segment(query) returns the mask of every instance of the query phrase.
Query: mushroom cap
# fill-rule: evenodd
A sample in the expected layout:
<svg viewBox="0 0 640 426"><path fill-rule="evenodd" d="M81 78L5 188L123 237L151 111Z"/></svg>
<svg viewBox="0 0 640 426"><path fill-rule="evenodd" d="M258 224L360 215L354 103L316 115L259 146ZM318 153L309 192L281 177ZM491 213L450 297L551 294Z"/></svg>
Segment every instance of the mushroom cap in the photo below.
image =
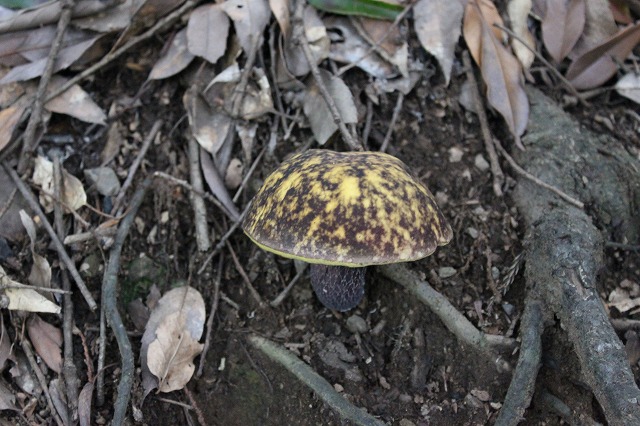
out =
<svg viewBox="0 0 640 426"><path fill-rule="evenodd" d="M311 263L354 267L412 261L431 255L439 245L446 245L452 238L452 231L427 187L413 177L405 164L393 156L376 152L350 152L342 153L326 150L307 150L283 162L266 180L254 199L243 222L244 231L254 243L266 250L288 258L298 259Z"/></svg>

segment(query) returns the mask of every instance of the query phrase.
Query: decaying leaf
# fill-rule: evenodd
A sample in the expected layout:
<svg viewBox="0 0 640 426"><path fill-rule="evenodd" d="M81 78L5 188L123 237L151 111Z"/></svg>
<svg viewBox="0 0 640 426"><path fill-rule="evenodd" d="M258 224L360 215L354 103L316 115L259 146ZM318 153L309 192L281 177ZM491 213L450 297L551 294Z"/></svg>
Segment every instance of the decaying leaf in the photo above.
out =
<svg viewBox="0 0 640 426"><path fill-rule="evenodd" d="M100 33L107 33L120 31L128 27L136 10L134 6L134 0L125 0L115 6L103 12L92 14L83 18L73 18L73 26L84 29L94 31Z"/></svg>
<svg viewBox="0 0 640 426"><path fill-rule="evenodd" d="M504 118L511 132L515 136L517 144L522 148L519 138L524 132L527 126L529 111L529 105L527 96L523 86L521 66L517 59L506 49L501 40L501 32L495 32L494 24L503 25L502 20L491 0L472 0L467 4L463 27L463 35L475 62L479 65L483 79L487 86L487 99L490 105L498 111Z"/></svg>
<svg viewBox="0 0 640 426"><path fill-rule="evenodd" d="M269 0L269 5L271 10L279 25L281 31L285 36L289 36L290 22L290 12L289 8L290 2L289 0Z"/></svg>
<svg viewBox="0 0 640 426"><path fill-rule="evenodd" d="M53 163L42 156L38 156L35 160L35 165L32 179L35 184L41 186L40 202L47 213L53 211L54 202L49 195L54 193L53 170ZM74 176L70 174L63 169L63 185L61 197L66 211L68 209L76 210L85 205L87 198L82 183Z"/></svg>
<svg viewBox="0 0 640 426"><path fill-rule="evenodd" d="M352 17L351 20L361 36L365 38L384 59L395 66L403 77L408 77L408 45L405 37L401 33L399 28L394 22L362 17Z"/></svg>
<svg viewBox="0 0 640 426"><path fill-rule="evenodd" d="M0 265L0 287L4 287L4 294L9 300L8 310L20 310L32 312L53 313L61 313L61 308L49 300L36 291L28 287L13 280L5 273L4 269Z"/></svg>
<svg viewBox="0 0 640 426"><path fill-rule="evenodd" d="M229 212L233 217L239 217L240 214L231 197L224 183L224 181L210 154L201 149L200 160L204 178L212 192Z"/></svg>
<svg viewBox="0 0 640 426"><path fill-rule="evenodd" d="M228 0L220 5L224 11L234 23L234 27L240 43L245 52L250 52L254 43L260 38L270 18L271 12L267 0Z"/></svg>
<svg viewBox="0 0 640 426"><path fill-rule="evenodd" d="M464 12L464 4L457 0L418 0L414 6L414 27L419 40L424 49L436 58L444 74L447 86L449 84L455 53L455 48L461 33L461 25Z"/></svg>
<svg viewBox="0 0 640 426"><path fill-rule="evenodd" d="M145 394L157 386L162 391L180 389L187 383L193 372L192 359L199 354L203 346L197 343L203 333L205 318L205 306L201 294L196 290L190 287L180 287L168 291L158 302L151 314L142 338L141 355L141 361Z"/></svg>
<svg viewBox="0 0 640 426"><path fill-rule="evenodd" d="M170 77L177 74L186 68L193 60L195 56L189 50L187 46L187 30L185 28L177 33L172 39L168 48L164 54L154 65L149 76L149 80L158 80Z"/></svg>
<svg viewBox="0 0 640 426"><path fill-rule="evenodd" d="M49 288L51 285L51 268L48 261L37 253L35 249L36 233L35 225L32 219L24 210L20 210L19 214L23 225L30 239L30 248L33 260L33 264L27 281L33 286ZM50 295L44 295L51 300Z"/></svg>
<svg viewBox="0 0 640 426"><path fill-rule="evenodd" d="M608 0L585 0L585 25L580 38L569 56L573 58L580 56L589 50L600 44L615 34L618 30L610 8Z"/></svg>
<svg viewBox="0 0 640 426"><path fill-rule="evenodd" d="M338 128L323 97L322 96L316 83L314 81L308 85L304 100L303 109L305 114L309 120L312 131L317 142L322 146L333 135ZM335 103L342 120L346 123L352 124L357 122L357 110L350 90L343 80L338 77L333 76L326 71L321 70L321 76L326 87Z"/></svg>
<svg viewBox="0 0 640 426"><path fill-rule="evenodd" d="M7 360L11 356L11 352L12 345L10 337L4 325L4 319L0 316L0 371L3 371Z"/></svg>
<svg viewBox="0 0 640 426"><path fill-rule="evenodd" d="M7 146L12 139L14 131L25 111L30 106L32 98L28 95L23 95L16 100L13 104L5 108L0 111L0 152Z"/></svg>
<svg viewBox="0 0 640 426"><path fill-rule="evenodd" d="M203 97L197 94L192 90L187 90L183 97L183 101L188 117L191 130L198 143L207 151L213 154L217 153L224 142L231 128L232 120L225 112L213 108L208 104Z"/></svg>
<svg viewBox="0 0 640 426"><path fill-rule="evenodd" d="M27 323L27 330L30 339L36 351L46 364L50 368L55 372L60 373L62 369L62 354L61 349L63 340L62 333L60 329L44 321L37 315L31 315Z"/></svg>
<svg viewBox="0 0 640 426"><path fill-rule="evenodd" d="M187 27L187 44L189 52L195 55L203 58L213 64L224 54L227 46L227 40L229 29L229 19L218 4L206 4L195 9L190 16Z"/></svg>
<svg viewBox="0 0 640 426"><path fill-rule="evenodd" d="M520 62L525 69L529 69L535 57L533 51L535 51L535 40L528 28L527 20L532 7L532 0L510 0L508 4L508 14L511 22L511 26L514 32L522 41L513 38L511 42L512 49Z"/></svg>
<svg viewBox="0 0 640 426"><path fill-rule="evenodd" d="M629 73L625 75L619 79L615 86L616 91L621 95L635 102L636 103L640 104L640 74Z"/></svg>
<svg viewBox="0 0 640 426"><path fill-rule="evenodd" d="M375 78L389 79L396 77L398 73L390 63L386 61L376 52L371 50L371 46L358 32L349 19L337 16L330 16L324 20L331 42L329 54L329 58L335 61L345 63L355 63L356 66Z"/></svg>
<svg viewBox="0 0 640 426"><path fill-rule="evenodd" d="M23 65L16 66L0 80L0 84L4 84L17 81L24 81L41 76L45 68L47 59L43 58ZM65 69L78 60L101 36L98 36L71 46L61 49L54 66L54 72Z"/></svg>
<svg viewBox="0 0 640 426"><path fill-rule="evenodd" d="M617 63L623 61L640 41L640 22L623 29L607 40L581 55L573 61L566 73L566 77L577 90L584 90L600 86L615 74L618 68Z"/></svg>
<svg viewBox="0 0 640 426"><path fill-rule="evenodd" d="M586 19L585 4L585 0L546 0L546 12L541 24L542 34L544 44L549 53L556 63L562 61L571 51L581 36L584 28Z"/></svg>
<svg viewBox="0 0 640 426"><path fill-rule="evenodd" d="M14 392L10 390L8 386L4 381L5 380L0 380L0 411L8 410L19 411L18 407L15 404L15 396Z"/></svg>
<svg viewBox="0 0 640 426"><path fill-rule="evenodd" d="M91 405L92 397L94 386L93 382L87 382L83 387L79 394L78 401L78 420L81 426L91 426Z"/></svg>
<svg viewBox="0 0 640 426"><path fill-rule="evenodd" d="M68 115L85 122L106 125L106 114L78 84L72 86L64 92L47 102L44 106L49 111ZM67 82L67 79L59 76L52 76L50 83L47 90L52 92Z"/></svg>

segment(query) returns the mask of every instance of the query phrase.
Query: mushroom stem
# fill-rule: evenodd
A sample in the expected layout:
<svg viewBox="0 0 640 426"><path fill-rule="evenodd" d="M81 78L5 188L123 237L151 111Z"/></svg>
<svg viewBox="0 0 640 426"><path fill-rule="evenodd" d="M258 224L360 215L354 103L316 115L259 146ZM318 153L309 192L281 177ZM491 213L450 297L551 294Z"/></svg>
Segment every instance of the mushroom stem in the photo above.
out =
<svg viewBox="0 0 640 426"><path fill-rule="evenodd" d="M321 303L327 308L343 312L351 309L357 306L363 298L364 294L366 267L360 267L332 266L317 264L311 264L310 271L310 278L313 289Z"/></svg>

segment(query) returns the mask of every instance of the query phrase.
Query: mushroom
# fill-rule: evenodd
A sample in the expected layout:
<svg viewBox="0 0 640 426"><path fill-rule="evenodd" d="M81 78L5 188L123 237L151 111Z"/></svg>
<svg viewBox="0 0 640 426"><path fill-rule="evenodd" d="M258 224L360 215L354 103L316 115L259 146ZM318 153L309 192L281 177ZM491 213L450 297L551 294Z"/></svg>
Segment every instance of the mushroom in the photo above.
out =
<svg viewBox="0 0 640 426"><path fill-rule="evenodd" d="M254 198L243 222L243 230L251 240L264 250L289 258L302 260L311 264L310 273L311 284L319 300L328 308L340 311L347 311L358 305L364 296L366 266L412 261L431 255L439 245L446 245L452 239L452 231L427 187L411 175L406 165L393 156L376 152L351 152L341 153L328 150L308 150L284 161L266 180Z"/></svg>

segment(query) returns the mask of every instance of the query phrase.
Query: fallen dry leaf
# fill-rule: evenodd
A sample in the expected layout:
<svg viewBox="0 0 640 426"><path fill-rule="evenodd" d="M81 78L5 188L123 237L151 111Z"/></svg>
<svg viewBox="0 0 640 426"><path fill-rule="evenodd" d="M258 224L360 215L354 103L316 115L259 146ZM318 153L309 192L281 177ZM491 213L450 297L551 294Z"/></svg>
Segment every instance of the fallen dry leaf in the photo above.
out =
<svg viewBox="0 0 640 426"><path fill-rule="evenodd" d="M197 142L207 151L213 154L217 153L224 142L231 128L232 122L231 117L223 111L214 108L201 96L193 90L187 90L183 97L183 101L189 121L191 131Z"/></svg>
<svg viewBox="0 0 640 426"><path fill-rule="evenodd" d="M529 69L535 58L535 39L529 30L527 21L532 8L532 0L511 0L508 4L508 13L511 23L512 30L521 40L512 38L511 43L512 48L517 58L525 69ZM525 44L522 43L524 40Z"/></svg>
<svg viewBox="0 0 640 426"><path fill-rule="evenodd" d="M33 264L28 279L29 284L38 287L43 287L47 288L51 287L51 268L48 261L37 253L35 249L36 233L35 224L30 216L26 212L25 210L20 210L19 214L20 214L21 221L30 239L30 249L33 261ZM53 300L50 294L43 295L53 302Z"/></svg>
<svg viewBox="0 0 640 426"><path fill-rule="evenodd" d="M524 132L528 123L529 107L528 99L523 86L521 66L518 60L506 49L501 40L501 33L496 33L494 24L503 25L502 21L494 5L488 0L471 1L467 4L463 27L463 33L465 40L474 59L480 68L483 79L488 87L486 96L489 104L501 114L505 120L518 145L522 148L519 138Z"/></svg>
<svg viewBox="0 0 640 426"><path fill-rule="evenodd" d="M206 4L195 9L190 16L187 27L187 44L189 52L195 55L203 58L213 64L223 55L226 50L229 27L229 19L218 4Z"/></svg>
<svg viewBox="0 0 640 426"><path fill-rule="evenodd" d="M14 131L25 111L31 104L32 98L28 95L22 95L19 99L10 106L1 110L0 113L0 152L7 146L12 139Z"/></svg>
<svg viewBox="0 0 640 426"><path fill-rule="evenodd" d="M271 13L269 6L266 0L228 0L220 5L224 11L234 23L234 27L240 43L245 52L250 52L254 43L261 37L264 30L269 21Z"/></svg>
<svg viewBox="0 0 640 426"><path fill-rule="evenodd" d="M12 345L10 337L4 325L4 319L0 316L0 371L3 371L7 360L12 354Z"/></svg>
<svg viewBox="0 0 640 426"><path fill-rule="evenodd" d="M352 17L350 18L358 32L363 37L369 42L371 46L377 46L375 50L387 61L395 66L403 77L408 77L408 45L406 39L401 33L398 25L391 21L382 20L362 17Z"/></svg>
<svg viewBox="0 0 640 426"><path fill-rule="evenodd" d="M73 18L73 26L79 28L94 31L100 33L109 33L123 30L129 26L136 9L134 6L134 0L125 0L113 7L105 11L82 18Z"/></svg>
<svg viewBox="0 0 640 426"><path fill-rule="evenodd" d="M48 195L54 193L53 170L53 163L42 156L38 156L35 160L35 165L32 179L35 184L40 186L41 190L39 201L47 213L53 212L54 200ZM65 210L69 209L76 210L85 205L87 200L83 186L80 180L63 169L63 185L61 197Z"/></svg>
<svg viewBox="0 0 640 426"><path fill-rule="evenodd" d="M640 104L640 74L628 73L618 80L615 86L616 91L621 95L635 102L636 103Z"/></svg>
<svg viewBox="0 0 640 426"><path fill-rule="evenodd" d="M156 338L149 346L147 361L149 369L159 380L158 391L167 392L182 389L191 378L195 370L193 359L202 352L203 346L185 329L186 321L185 315L180 311L169 315L163 319L156 330Z"/></svg>
<svg viewBox="0 0 640 426"><path fill-rule="evenodd" d="M4 294L9 300L8 310L20 310L32 312L55 313L61 313L61 308L49 300L36 291L24 285L13 280L5 273L4 269L0 265L0 287L4 287Z"/></svg>
<svg viewBox="0 0 640 426"><path fill-rule="evenodd" d="M546 0L546 13L541 24L543 42L547 50L557 64L569 54L583 33L586 18L585 11L585 4L584 0Z"/></svg>
<svg viewBox="0 0 640 426"><path fill-rule="evenodd" d="M566 73L566 77L575 88L579 90L589 89L600 86L614 75L618 69L617 63L623 62L633 49L640 41L640 22L626 27L607 40L581 55L572 62Z"/></svg>
<svg viewBox="0 0 640 426"><path fill-rule="evenodd" d="M94 386L93 382L87 382L83 387L79 394L78 399L78 420L81 426L91 426L91 407L92 397Z"/></svg>
<svg viewBox="0 0 640 426"><path fill-rule="evenodd" d="M62 344L62 333L60 329L44 321L37 315L31 315L27 322L27 330L30 339L36 351L50 369L60 374L62 367L62 354L61 350Z"/></svg>
<svg viewBox="0 0 640 426"><path fill-rule="evenodd" d="M569 55L572 59L583 54L587 51L592 49L616 33L618 29L609 6L609 0L589 0L585 2L585 25L580 38Z"/></svg>
<svg viewBox="0 0 640 426"><path fill-rule="evenodd" d="M10 241L16 241L24 236L24 228L20 219L19 210L28 209L28 205L22 196L18 191L12 179L6 172L4 168L0 166L0 205L4 206L4 212L0 217L0 235Z"/></svg>
<svg viewBox="0 0 640 426"><path fill-rule="evenodd" d="M187 47L187 30L182 28L173 38L170 43L169 47L165 53L154 65L149 76L149 80L158 80L174 76L183 70L192 62L195 57Z"/></svg>
<svg viewBox="0 0 640 426"><path fill-rule="evenodd" d="M229 212L233 216L237 218L240 214L231 197L224 183L224 181L210 154L201 149L200 158L204 178L212 192L216 197Z"/></svg>
<svg viewBox="0 0 640 426"><path fill-rule="evenodd" d="M446 83L448 86L455 55L455 48L461 33L461 25L464 12L464 6L462 2L457 0L418 0L414 6L414 27L419 40L424 49L436 58L444 74Z"/></svg>
<svg viewBox="0 0 640 426"><path fill-rule="evenodd" d="M178 383L177 378L185 379L186 373L191 369L189 365L196 354L198 343L204 329L205 315L205 306L201 294L196 290L190 287L180 287L168 291L158 302L151 314L141 341L141 361L143 385L146 394L161 384L165 390L170 385L174 386ZM152 375L148 357L152 357L153 370L157 373ZM166 342L178 342L181 344L167 347ZM159 378L169 379L162 384L159 383ZM177 366L175 372L171 370L173 364ZM157 338L159 328L161 340ZM180 324L180 328L176 328L175 324Z"/></svg>
<svg viewBox="0 0 640 426"><path fill-rule="evenodd" d="M290 23L290 12L289 8L290 2L289 0L269 0L269 6L279 25L280 29L282 33L285 37L289 35Z"/></svg>
<svg viewBox="0 0 640 426"><path fill-rule="evenodd" d="M49 111L68 115L85 122L103 125L105 125L107 116L104 112L79 85L75 84L64 92L47 102L44 106ZM50 83L47 89L50 94L68 81L66 78L54 75L51 79Z"/></svg>
<svg viewBox="0 0 640 426"><path fill-rule="evenodd" d="M15 404L15 397L14 393L3 380L0 380L0 411L8 410L19 411Z"/></svg>
<svg viewBox="0 0 640 426"><path fill-rule="evenodd" d="M312 132L317 142L321 145L325 144L330 137L337 131L338 127L334 121L329 109L324 99L321 95L317 85L314 80L307 88L302 109L309 120ZM322 79L334 102L342 119L345 123L352 124L357 122L357 111L352 94L348 87L343 80L330 74L324 70L320 70Z"/></svg>

